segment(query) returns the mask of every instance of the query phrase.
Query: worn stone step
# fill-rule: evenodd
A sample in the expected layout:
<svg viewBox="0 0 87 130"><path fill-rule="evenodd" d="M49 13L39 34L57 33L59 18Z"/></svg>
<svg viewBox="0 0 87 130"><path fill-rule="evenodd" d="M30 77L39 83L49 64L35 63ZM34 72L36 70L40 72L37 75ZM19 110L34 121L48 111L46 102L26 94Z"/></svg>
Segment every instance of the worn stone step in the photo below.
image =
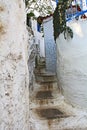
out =
<svg viewBox="0 0 87 130"><path fill-rule="evenodd" d="M36 118L37 116L36 120L33 118L35 122L34 121L34 125L38 125L38 129L36 130L41 130L39 129L44 130L65 130L63 129L68 130L66 129L71 127L69 125L67 128L66 124L67 125L65 121L65 120L69 120L70 117L72 119L74 116L66 114L64 111L62 111L59 109L55 107L50 107L48 108L42 108L32 109L32 110L35 115Z"/></svg>
<svg viewBox="0 0 87 130"><path fill-rule="evenodd" d="M51 75L53 76L57 74L52 72L48 72L44 69L46 68L35 68L34 70L34 74L39 76L44 75L42 76Z"/></svg>
<svg viewBox="0 0 87 130"><path fill-rule="evenodd" d="M42 107L47 106L45 107L50 106L57 104L59 104L61 99L61 102L63 100L63 96L61 97L58 91L54 92L56 91L50 91L52 92L46 91L40 91L36 93L34 97L33 95L33 97L30 102L31 102L30 106L32 107L30 108L37 107Z"/></svg>
<svg viewBox="0 0 87 130"><path fill-rule="evenodd" d="M55 77L56 79L56 74L54 73L39 73L34 76L39 77L49 77L47 78L52 77L54 78Z"/></svg>
<svg viewBox="0 0 87 130"><path fill-rule="evenodd" d="M36 81L37 82L44 83L45 81L45 83L49 82L53 83L51 82L57 82L56 76L37 76L35 77Z"/></svg>
<svg viewBox="0 0 87 130"><path fill-rule="evenodd" d="M42 83L39 88L39 91L49 91L47 90L54 91L58 91L58 86L56 82L55 83L51 83L47 82L49 83Z"/></svg>
<svg viewBox="0 0 87 130"><path fill-rule="evenodd" d="M61 109L56 108L52 107L54 108L42 108L32 109L30 113L32 115L32 119L31 123L33 120L32 126L31 124L32 128L35 128L32 130L87 130L87 126L86 128L87 124L86 126L87 120L85 116L84 120L83 122L83 117L79 116L80 115L75 115L71 114L71 115L68 114L63 111L59 110ZM34 126L33 124L34 122Z"/></svg>
<svg viewBox="0 0 87 130"><path fill-rule="evenodd" d="M67 115L63 112L56 108L42 108L44 109L40 108L42 109L36 109L36 112L40 118L41 119L51 119L49 120L54 119L59 118L57 119L69 117L69 115Z"/></svg>
<svg viewBox="0 0 87 130"><path fill-rule="evenodd" d="M52 99L53 98L52 93L53 92L49 90L47 91L38 91L36 95L36 99L42 100L41 99L43 100L44 99Z"/></svg>
<svg viewBox="0 0 87 130"><path fill-rule="evenodd" d="M53 73L44 73L40 74L36 74L36 76L45 77L55 77L56 79L56 75Z"/></svg>

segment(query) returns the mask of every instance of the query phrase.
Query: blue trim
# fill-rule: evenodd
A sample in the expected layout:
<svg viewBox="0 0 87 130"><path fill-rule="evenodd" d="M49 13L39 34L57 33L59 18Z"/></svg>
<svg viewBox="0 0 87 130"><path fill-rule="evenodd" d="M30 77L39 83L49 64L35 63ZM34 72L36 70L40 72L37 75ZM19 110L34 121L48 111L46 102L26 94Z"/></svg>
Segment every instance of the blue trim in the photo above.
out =
<svg viewBox="0 0 87 130"><path fill-rule="evenodd" d="M37 31L40 32L41 31L41 27L39 23L37 23Z"/></svg>
<svg viewBox="0 0 87 130"><path fill-rule="evenodd" d="M73 17L66 18L66 22L67 22L74 19L75 18L86 13L87 11L87 10L86 10L79 12L72 16Z"/></svg>
<svg viewBox="0 0 87 130"><path fill-rule="evenodd" d="M80 0L80 8L83 10L82 0Z"/></svg>
<svg viewBox="0 0 87 130"><path fill-rule="evenodd" d="M58 0L54 0L56 1L56 6L58 4Z"/></svg>

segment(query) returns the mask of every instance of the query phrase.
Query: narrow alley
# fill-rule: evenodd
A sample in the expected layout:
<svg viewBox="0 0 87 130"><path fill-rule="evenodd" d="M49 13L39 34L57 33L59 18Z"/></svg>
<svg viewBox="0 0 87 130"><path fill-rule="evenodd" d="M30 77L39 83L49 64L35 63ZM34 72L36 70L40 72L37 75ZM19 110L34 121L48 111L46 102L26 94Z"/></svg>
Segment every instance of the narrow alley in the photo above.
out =
<svg viewBox="0 0 87 130"><path fill-rule="evenodd" d="M65 102L64 96L61 95L60 89L58 86L58 82L56 74L56 49L56 45L54 42L52 34L53 35L52 19L48 22L44 23L45 40L46 60L46 65L45 67L43 63L39 64L38 65L34 70L34 77L33 86L31 90L30 91L30 98L29 96L30 102L30 130L87 130L86 123L87 125L86 112L81 110L82 109L75 108L69 104Z"/></svg>
<svg viewBox="0 0 87 130"><path fill-rule="evenodd" d="M43 70L39 65L38 68L35 69L35 82L33 90L30 93L30 130L87 130L87 127L86 129L82 128L84 123L85 125L87 122L87 120L85 119L84 115L78 115L79 111L70 106L66 103L65 104L64 99L62 95L61 95L57 86L56 77L56 75L54 75L51 73L45 72L45 67ZM83 116L84 117L84 121L83 118Z"/></svg>

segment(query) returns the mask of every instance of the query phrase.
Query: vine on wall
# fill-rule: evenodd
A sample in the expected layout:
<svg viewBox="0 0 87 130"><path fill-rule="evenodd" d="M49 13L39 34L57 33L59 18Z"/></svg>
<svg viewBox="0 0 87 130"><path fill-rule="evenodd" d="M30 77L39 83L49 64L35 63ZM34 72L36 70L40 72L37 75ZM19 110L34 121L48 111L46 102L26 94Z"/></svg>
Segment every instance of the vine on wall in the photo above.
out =
<svg viewBox="0 0 87 130"><path fill-rule="evenodd" d="M66 10L68 6L68 2L70 1L67 0L59 0L58 4L55 10L53 15L53 19L54 33L54 37L55 41L57 37L59 37L60 34L64 32L64 37L66 40L67 36L73 38L73 33L71 28L66 25Z"/></svg>

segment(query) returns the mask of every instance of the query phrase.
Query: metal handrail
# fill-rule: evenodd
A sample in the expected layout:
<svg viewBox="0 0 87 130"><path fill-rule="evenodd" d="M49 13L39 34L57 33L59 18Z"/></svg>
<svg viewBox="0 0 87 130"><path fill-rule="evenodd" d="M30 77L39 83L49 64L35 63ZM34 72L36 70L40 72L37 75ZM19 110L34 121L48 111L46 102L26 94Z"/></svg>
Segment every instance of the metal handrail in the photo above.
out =
<svg viewBox="0 0 87 130"><path fill-rule="evenodd" d="M76 18L76 17L80 17L78 16L85 14L87 11L87 10L83 10L85 11L81 11L74 14L70 17L68 18L66 18L66 22L67 22Z"/></svg>

